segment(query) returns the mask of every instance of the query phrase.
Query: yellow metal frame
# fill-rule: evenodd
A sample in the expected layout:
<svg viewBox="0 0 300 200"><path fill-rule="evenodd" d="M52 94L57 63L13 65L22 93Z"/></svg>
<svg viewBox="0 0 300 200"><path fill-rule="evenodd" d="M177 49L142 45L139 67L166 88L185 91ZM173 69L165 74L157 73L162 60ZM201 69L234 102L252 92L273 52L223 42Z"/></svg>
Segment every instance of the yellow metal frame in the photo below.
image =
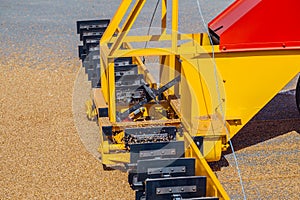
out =
<svg viewBox="0 0 300 200"><path fill-rule="evenodd" d="M159 56L161 65L168 66L168 69L162 69L160 76L161 83L165 83L175 78L175 73L179 73L182 78L178 87L164 93L166 99L170 100L171 104L181 120L175 124L181 123L184 127L184 139L186 147L186 156L196 158L196 171L198 175L204 175L208 177L207 193L212 196L217 196L221 199L230 199L206 162L220 160L221 152L228 147L227 142L294 77L300 72L300 49L286 50L270 50L250 51L223 53L219 51L219 45L211 46L207 33L178 34L178 0L172 0L171 17L171 33L167 33L167 0L161 0L161 35L128 36L127 35L147 0L136 0L134 4L132 0L123 0L115 14L111 22L100 41L101 61L101 80L103 99L109 108L109 116L108 120L114 128L130 126L134 124L116 123L114 64L114 59L120 57L133 57L133 61L139 66L139 72L145 75L147 82L153 87L157 87L154 79L141 60L140 56ZM110 164L129 161L129 153L115 154L108 154L110 150L121 148L117 145L109 145L101 132L101 148L103 163ZM170 41L172 46L164 48L132 48L129 42L151 42L154 41ZM202 155L193 141L191 136L204 136L204 154ZM173 95L180 97L176 101L180 106L173 104L171 99ZM126 13L129 13L122 26L120 24ZM183 44L179 45L179 41L188 41Z"/></svg>

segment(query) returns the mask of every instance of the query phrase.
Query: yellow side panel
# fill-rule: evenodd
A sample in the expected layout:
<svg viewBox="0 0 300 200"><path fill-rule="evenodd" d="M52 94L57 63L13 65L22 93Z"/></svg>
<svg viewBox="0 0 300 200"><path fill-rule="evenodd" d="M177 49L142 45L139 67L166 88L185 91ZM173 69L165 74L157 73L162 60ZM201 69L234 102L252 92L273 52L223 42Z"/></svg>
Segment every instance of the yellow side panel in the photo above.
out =
<svg viewBox="0 0 300 200"><path fill-rule="evenodd" d="M286 84L300 72L300 50L288 50L286 51L266 51L246 52L221 54L223 53L216 54L216 61L219 73L221 74L223 80L226 93L226 119L241 119L242 125L231 126L230 130L231 137L235 135L242 127L278 93Z"/></svg>
<svg viewBox="0 0 300 200"><path fill-rule="evenodd" d="M224 123L222 114L223 114L225 109L224 100L225 96L223 83L220 79L220 75L215 71L212 60L209 58L187 58L187 56L181 56L181 69L182 77L180 87L182 120L184 124L191 132L191 134L210 135L220 135L224 133ZM209 120L208 127L202 127L202 122ZM216 86L216 79L218 83Z"/></svg>

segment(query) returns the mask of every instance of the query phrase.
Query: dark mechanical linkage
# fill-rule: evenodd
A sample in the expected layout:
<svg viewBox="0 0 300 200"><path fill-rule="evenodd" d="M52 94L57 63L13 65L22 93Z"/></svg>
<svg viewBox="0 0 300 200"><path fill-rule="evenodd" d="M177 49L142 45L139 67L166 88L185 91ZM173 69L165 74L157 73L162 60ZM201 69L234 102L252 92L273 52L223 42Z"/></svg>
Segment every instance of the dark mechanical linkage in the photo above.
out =
<svg viewBox="0 0 300 200"><path fill-rule="evenodd" d="M143 83L143 88L145 89L147 96L146 94L146 98L134 105L125 111L121 113L118 114L118 120L121 121L125 119L129 116L129 114L135 111L140 108L147 103L148 103L153 100L155 100L156 103L158 103L156 99L159 96L164 92L176 84L182 79L180 78L182 77L178 76L177 77L163 86L158 89L158 90L151 88L145 83Z"/></svg>

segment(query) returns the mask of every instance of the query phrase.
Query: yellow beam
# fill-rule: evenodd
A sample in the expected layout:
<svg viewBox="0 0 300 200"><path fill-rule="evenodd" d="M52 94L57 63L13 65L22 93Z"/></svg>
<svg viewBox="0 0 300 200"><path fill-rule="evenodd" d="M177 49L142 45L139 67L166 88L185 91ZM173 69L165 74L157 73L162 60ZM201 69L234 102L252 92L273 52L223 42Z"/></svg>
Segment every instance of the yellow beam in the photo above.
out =
<svg viewBox="0 0 300 200"><path fill-rule="evenodd" d="M211 56L210 52L206 52L206 50L202 48L198 47L190 46L181 46L183 47L178 47L177 52L174 52L172 48L156 48L136 49L127 49L117 50L113 56L114 57L118 57L137 56L154 56L173 55L183 55L188 57L186 58L197 58L195 57L203 58L207 58Z"/></svg>
<svg viewBox="0 0 300 200"><path fill-rule="evenodd" d="M155 41L171 41L172 39L172 35L168 34L169 35L166 34L162 35L152 35L134 36L126 36L123 40L123 42L138 42ZM196 41L196 39L199 40L198 38L201 36L199 36L200 34L198 33L193 33L189 34L177 34L177 40L187 40ZM118 37L112 37L110 41L112 43L116 42L117 38Z"/></svg>
<svg viewBox="0 0 300 200"><path fill-rule="evenodd" d="M146 1L147 0L138 0L134 6L133 7L131 12L126 20L117 37L117 41L114 43L113 44L112 48L111 46L110 56L112 56L117 49L119 49L123 42L124 36L125 38L128 33L128 32L132 26Z"/></svg>
<svg viewBox="0 0 300 200"><path fill-rule="evenodd" d="M132 1L133 0L123 0L120 5L114 16L111 21L109 25L105 31L100 41L100 45L105 43L109 42L110 38L113 36L116 31L117 27L119 27L119 25L127 11Z"/></svg>
<svg viewBox="0 0 300 200"><path fill-rule="evenodd" d="M171 55L173 54L171 48L148 48L146 49L135 49L121 50L117 50L114 55L113 57L127 57L144 56L154 56L167 55Z"/></svg>
<svg viewBox="0 0 300 200"><path fill-rule="evenodd" d="M196 175L201 176L206 176L207 178L207 189L206 187L207 192L207 196L212 196L219 197L220 200L228 200L230 199L224 188L223 188L221 184L212 170L206 161L191 137L188 132L184 132L184 137L186 149L185 156L186 157L196 158Z"/></svg>

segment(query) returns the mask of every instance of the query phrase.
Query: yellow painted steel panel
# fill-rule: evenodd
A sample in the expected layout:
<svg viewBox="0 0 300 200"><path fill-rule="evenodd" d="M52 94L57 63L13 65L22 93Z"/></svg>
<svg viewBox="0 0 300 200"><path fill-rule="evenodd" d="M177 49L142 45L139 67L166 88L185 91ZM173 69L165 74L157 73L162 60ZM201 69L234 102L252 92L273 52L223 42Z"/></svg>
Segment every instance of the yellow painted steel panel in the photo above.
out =
<svg viewBox="0 0 300 200"><path fill-rule="evenodd" d="M226 93L226 118L236 118L241 119L241 125L235 126L231 126L231 130L230 134L232 138L259 110L260 110L291 80L300 72L300 50L285 50L281 51L264 51L246 52L223 54L222 53L216 54L216 61L219 73L221 74L223 80Z"/></svg>

